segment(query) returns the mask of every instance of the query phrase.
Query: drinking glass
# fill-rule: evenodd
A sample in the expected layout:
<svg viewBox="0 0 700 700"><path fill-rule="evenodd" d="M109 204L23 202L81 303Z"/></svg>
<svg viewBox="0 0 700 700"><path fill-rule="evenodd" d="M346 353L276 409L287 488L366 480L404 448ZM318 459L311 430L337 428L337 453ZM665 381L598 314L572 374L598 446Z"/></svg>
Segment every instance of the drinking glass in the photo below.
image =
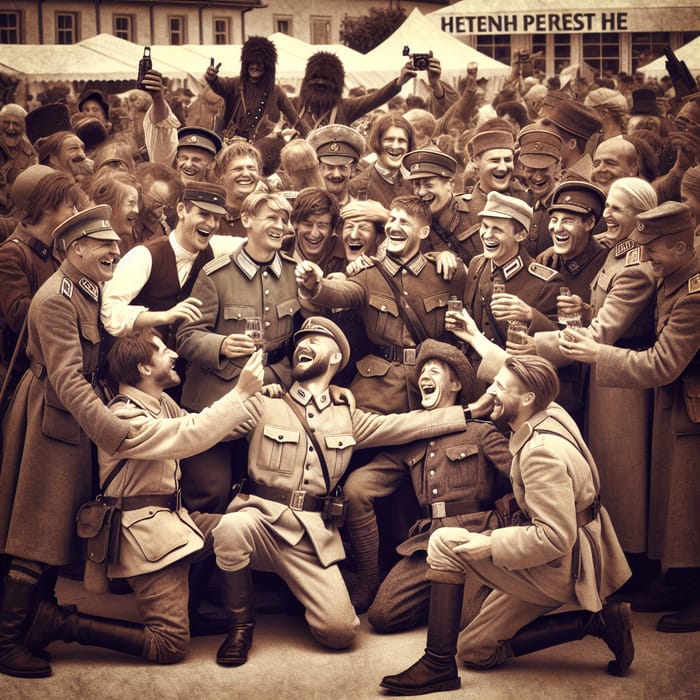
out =
<svg viewBox="0 0 700 700"><path fill-rule="evenodd" d="M246 319L245 334L254 342L256 349L262 348L264 345L264 337L262 319L259 317L250 317Z"/></svg>

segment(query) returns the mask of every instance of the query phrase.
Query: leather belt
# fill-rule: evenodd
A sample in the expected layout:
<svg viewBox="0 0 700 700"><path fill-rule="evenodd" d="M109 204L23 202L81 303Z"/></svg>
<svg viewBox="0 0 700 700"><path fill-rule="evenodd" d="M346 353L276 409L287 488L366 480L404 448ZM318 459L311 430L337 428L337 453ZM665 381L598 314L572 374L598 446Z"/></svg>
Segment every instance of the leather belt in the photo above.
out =
<svg viewBox="0 0 700 700"><path fill-rule="evenodd" d="M490 499L475 499L471 500L446 502L445 501L435 502L421 507L422 517L435 519L475 513L491 510L495 507L494 501Z"/></svg>
<svg viewBox="0 0 700 700"><path fill-rule="evenodd" d="M373 353L390 362L396 362L401 364L413 366L416 362L417 347L410 347L406 348L389 345L375 345L373 348Z"/></svg>
<svg viewBox="0 0 700 700"><path fill-rule="evenodd" d="M247 479L241 487L240 492L245 494L254 495L286 505L293 510L301 511L322 512L324 507L325 498L312 495L308 492L299 490L293 491L281 488L269 486L258 483Z"/></svg>
<svg viewBox="0 0 700 700"><path fill-rule="evenodd" d="M115 497L111 497L103 496L100 500L107 505L115 505L123 511L129 511L147 507L167 508L173 511L179 510L181 506L181 493L179 490L171 494L148 494L131 496Z"/></svg>

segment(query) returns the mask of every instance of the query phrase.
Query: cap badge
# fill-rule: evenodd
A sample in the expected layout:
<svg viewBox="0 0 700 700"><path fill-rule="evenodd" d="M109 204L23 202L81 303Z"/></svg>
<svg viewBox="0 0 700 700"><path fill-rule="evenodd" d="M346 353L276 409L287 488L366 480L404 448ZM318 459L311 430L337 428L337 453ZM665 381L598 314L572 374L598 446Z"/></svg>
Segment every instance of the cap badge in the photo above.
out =
<svg viewBox="0 0 700 700"><path fill-rule="evenodd" d="M644 223L640 221L638 221L637 224L637 230L641 232L642 231L644 231L645 227Z"/></svg>
<svg viewBox="0 0 700 700"><path fill-rule="evenodd" d="M533 149L536 150L542 150L543 146L541 143L541 142L538 141L533 144Z"/></svg>
<svg viewBox="0 0 700 700"><path fill-rule="evenodd" d="M192 134L189 138L189 141L192 143L196 143L197 141L197 136L193 135Z"/></svg>
<svg viewBox="0 0 700 700"><path fill-rule="evenodd" d="M339 150L339 146L337 142L332 142L329 148L329 149L334 152Z"/></svg>
<svg viewBox="0 0 700 700"><path fill-rule="evenodd" d="M570 195L566 195L563 199L564 202L569 202L572 200L572 196Z"/></svg>

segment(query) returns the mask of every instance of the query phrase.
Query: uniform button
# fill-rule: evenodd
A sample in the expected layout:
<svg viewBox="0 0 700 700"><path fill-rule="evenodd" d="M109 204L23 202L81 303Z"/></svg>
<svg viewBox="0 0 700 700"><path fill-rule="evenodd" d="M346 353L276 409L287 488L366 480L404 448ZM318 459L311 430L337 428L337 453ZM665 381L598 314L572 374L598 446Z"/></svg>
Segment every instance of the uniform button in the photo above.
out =
<svg viewBox="0 0 700 700"><path fill-rule="evenodd" d="M264 309L265 312L269 312L270 311L270 307L269 306L265 306Z"/></svg>
<svg viewBox="0 0 700 700"><path fill-rule="evenodd" d="M305 467L305 468L307 471L311 469L309 468L311 468L309 464L308 463Z"/></svg>
<svg viewBox="0 0 700 700"><path fill-rule="evenodd" d="M381 311L385 312L387 307L384 305L381 306Z"/></svg>
<svg viewBox="0 0 700 700"><path fill-rule="evenodd" d="M435 445L435 441L434 440L430 440L429 442L429 446L433 447Z"/></svg>
<svg viewBox="0 0 700 700"><path fill-rule="evenodd" d="M309 418L313 418L314 417L314 413L313 412L309 412L308 415Z"/></svg>
<svg viewBox="0 0 700 700"><path fill-rule="evenodd" d="M269 289L265 289L264 292L265 295L269 295L270 294L270 290Z"/></svg>
<svg viewBox="0 0 700 700"><path fill-rule="evenodd" d="M438 490L439 489L435 488L431 490L433 495L437 495L438 494Z"/></svg>
<svg viewBox="0 0 700 700"><path fill-rule="evenodd" d="M313 446L309 446L309 452L313 452L314 450Z"/></svg>
<svg viewBox="0 0 700 700"><path fill-rule="evenodd" d="M269 321L265 321L263 325L267 328L271 326L271 322Z"/></svg>
<svg viewBox="0 0 700 700"><path fill-rule="evenodd" d="M406 290L402 293L406 296L410 295L408 294L410 293Z"/></svg>
<svg viewBox="0 0 700 700"><path fill-rule="evenodd" d="M407 270L406 269L402 269L402 271L401 271L403 275L406 275L407 274Z"/></svg>
<svg viewBox="0 0 700 700"><path fill-rule="evenodd" d="M430 458L432 458L436 455L435 454L434 452L430 452L429 455Z"/></svg>
<svg viewBox="0 0 700 700"><path fill-rule="evenodd" d="M280 441L283 440L284 436L283 435L279 435L278 438Z"/></svg>
<svg viewBox="0 0 700 700"><path fill-rule="evenodd" d="M242 318L242 314L240 313L238 313L237 316L238 319Z"/></svg>
<svg viewBox="0 0 700 700"><path fill-rule="evenodd" d="M434 470L430 470L430 473L429 471L430 476L434 476L435 475L435 471Z"/></svg>
<svg viewBox="0 0 700 700"><path fill-rule="evenodd" d="M305 479L303 483L305 484L303 485L308 485L309 483L309 481Z"/></svg>
<svg viewBox="0 0 700 700"><path fill-rule="evenodd" d="M262 274L263 277L267 277L268 276L268 272L267 271L263 271Z"/></svg>
<svg viewBox="0 0 700 700"><path fill-rule="evenodd" d="M466 456L467 455L463 452L461 453L460 454L460 458L465 458Z"/></svg>

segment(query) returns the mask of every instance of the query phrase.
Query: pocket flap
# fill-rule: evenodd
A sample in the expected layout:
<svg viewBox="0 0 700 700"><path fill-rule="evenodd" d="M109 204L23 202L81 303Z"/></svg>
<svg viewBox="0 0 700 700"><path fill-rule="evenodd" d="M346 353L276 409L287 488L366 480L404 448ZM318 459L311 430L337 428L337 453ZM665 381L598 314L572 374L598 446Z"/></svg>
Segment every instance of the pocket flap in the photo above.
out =
<svg viewBox="0 0 700 700"><path fill-rule="evenodd" d="M278 443L298 443L300 438L300 432L286 428L269 425L264 425L263 432L264 436Z"/></svg>
<svg viewBox="0 0 700 700"><path fill-rule="evenodd" d="M393 297L389 297L375 293L370 293L369 295L368 302L369 306L381 312L390 314L395 317L399 315L397 303Z"/></svg>
<svg viewBox="0 0 700 700"><path fill-rule="evenodd" d="M225 304L223 310L223 318L226 320L240 320L242 321L248 318L256 315L256 310L254 306L237 304Z"/></svg>
<svg viewBox="0 0 700 700"><path fill-rule="evenodd" d="M356 441L352 434L340 434L338 435L329 435L325 436L325 441L327 449L344 449L355 445Z"/></svg>
<svg viewBox="0 0 700 700"><path fill-rule="evenodd" d="M83 338L94 344L100 343L101 338L98 325L92 322L80 321L80 333Z"/></svg>
<svg viewBox="0 0 700 700"><path fill-rule="evenodd" d="M446 448L446 455L450 461L458 461L463 460L471 456L478 454L479 450L478 446L471 444L463 444L461 445L457 445Z"/></svg>
<svg viewBox="0 0 700 700"><path fill-rule="evenodd" d="M423 297L423 303L426 312L431 312L438 308L446 307L448 296L447 291L431 294L430 294Z"/></svg>
<svg viewBox="0 0 700 700"><path fill-rule="evenodd" d="M188 544L188 528L182 524L176 513L164 508L155 508L147 510L147 515L143 516L143 511L133 511L134 517L133 521L127 516L122 518L122 524L138 546L147 561L156 562L172 552ZM170 522L173 517L177 520L176 527Z"/></svg>
<svg viewBox="0 0 700 700"><path fill-rule="evenodd" d="M369 355L356 362L356 370L361 376L366 378L379 377L386 375L392 365L388 361L373 355Z"/></svg>
<svg viewBox="0 0 700 700"><path fill-rule="evenodd" d="M297 297L294 297L280 301L276 306L277 315L280 319L288 316L290 317L295 315L301 308L300 302Z"/></svg>
<svg viewBox="0 0 700 700"><path fill-rule="evenodd" d="M77 529L77 536L84 539L95 537L100 531L107 521L110 514L115 508L112 506L108 506L99 501L94 501L83 504L79 510L76 517Z"/></svg>

